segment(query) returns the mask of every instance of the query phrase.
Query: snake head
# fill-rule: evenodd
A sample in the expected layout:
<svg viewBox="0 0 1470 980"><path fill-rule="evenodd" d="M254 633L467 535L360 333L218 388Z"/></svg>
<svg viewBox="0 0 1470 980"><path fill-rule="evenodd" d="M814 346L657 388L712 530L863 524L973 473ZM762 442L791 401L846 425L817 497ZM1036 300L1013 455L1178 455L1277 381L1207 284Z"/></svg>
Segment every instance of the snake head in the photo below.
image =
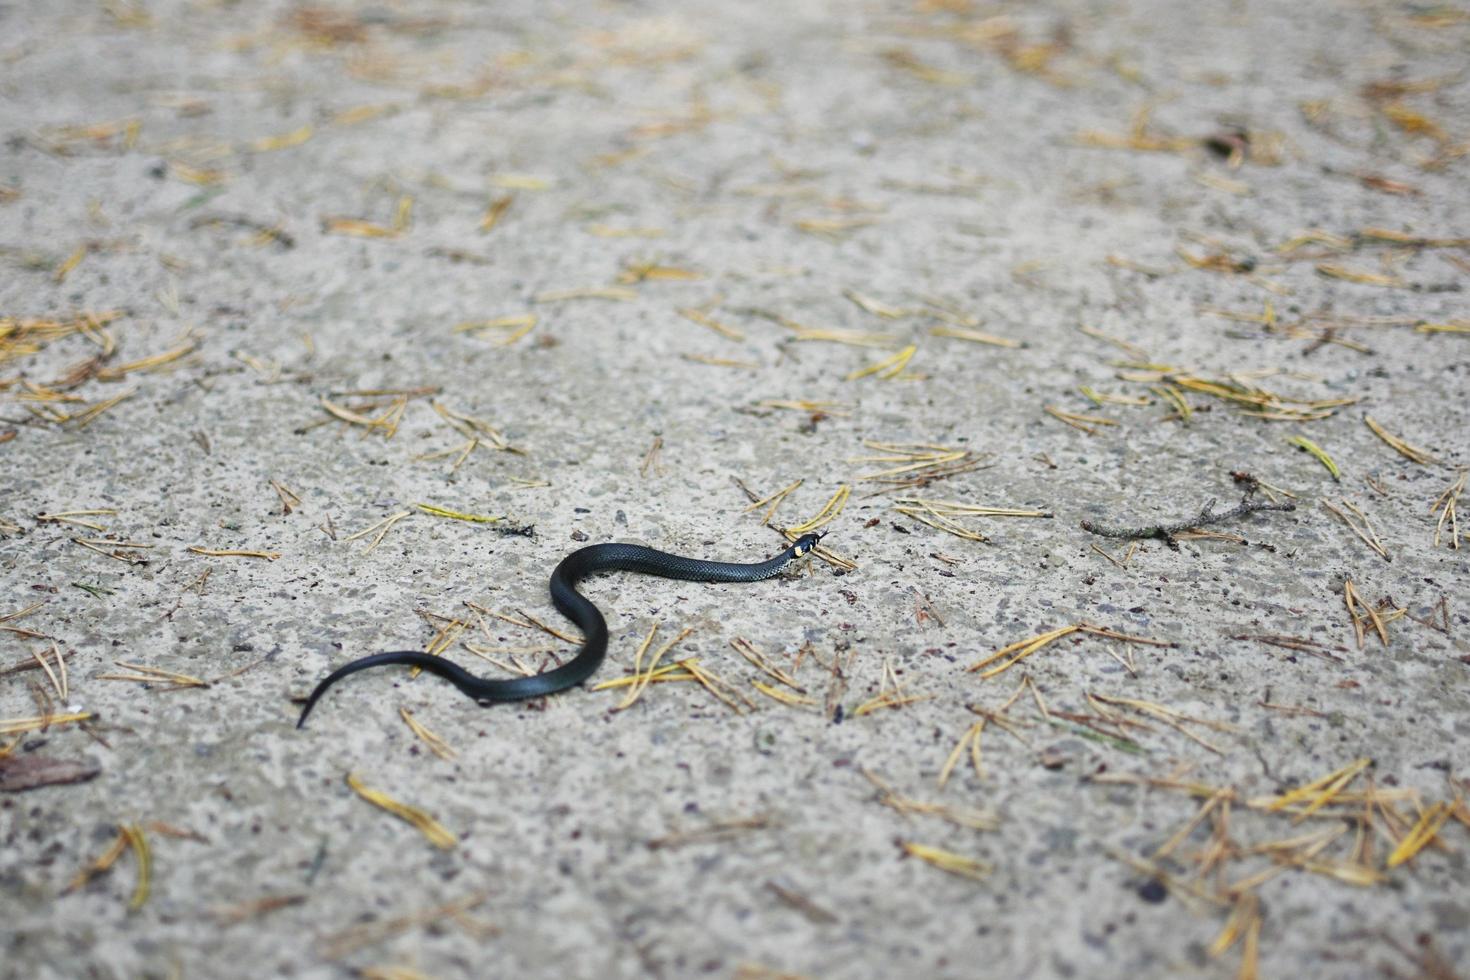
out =
<svg viewBox="0 0 1470 980"><path fill-rule="evenodd" d="M814 532L804 534L797 539L793 546L794 557L801 557L814 550L825 535L825 532L819 533Z"/></svg>

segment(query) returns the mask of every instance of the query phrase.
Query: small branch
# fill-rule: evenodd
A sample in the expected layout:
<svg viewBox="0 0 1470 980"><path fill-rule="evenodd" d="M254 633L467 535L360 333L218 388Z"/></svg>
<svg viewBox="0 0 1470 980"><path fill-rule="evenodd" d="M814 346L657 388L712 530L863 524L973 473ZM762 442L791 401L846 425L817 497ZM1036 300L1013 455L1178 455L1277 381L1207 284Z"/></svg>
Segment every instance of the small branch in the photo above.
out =
<svg viewBox="0 0 1470 980"><path fill-rule="evenodd" d="M1186 520L1170 524L1159 524L1133 528L1121 527L1084 520L1080 525L1084 530L1101 536L1126 539L1142 539L1157 538L1163 540L1172 548L1178 548L1174 535L1214 523L1220 523L1261 511L1294 511L1297 507L1292 503L1273 503L1254 500L1252 487L1235 507L1219 512L1213 512L1214 500L1209 501L1198 515Z"/></svg>

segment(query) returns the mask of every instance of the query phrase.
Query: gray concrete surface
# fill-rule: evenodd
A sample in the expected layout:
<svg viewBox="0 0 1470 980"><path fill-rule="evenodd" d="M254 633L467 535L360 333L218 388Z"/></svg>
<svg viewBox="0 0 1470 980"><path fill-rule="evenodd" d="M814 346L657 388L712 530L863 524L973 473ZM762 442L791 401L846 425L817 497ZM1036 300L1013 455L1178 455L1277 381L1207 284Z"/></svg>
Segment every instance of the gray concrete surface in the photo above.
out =
<svg viewBox="0 0 1470 980"><path fill-rule="evenodd" d="M43 603L0 634L0 668L56 645L71 654L66 709L96 717L2 739L11 757L91 761L96 779L0 794L0 973L8 977L465 976L1231 976L1251 969L1248 941L1211 956L1231 908L1199 900L1272 865L1250 847L1341 826L1349 831L1310 859L1299 845L1258 889L1261 976L1445 975L1470 963L1465 809L1410 863L1384 864L1420 810L1465 790L1470 575L1430 507L1467 466L1466 247L1360 236L1373 227L1434 240L1470 235L1465 193L1470 25L1463 5L1303 3L383 3L314 8L283 3L65 1L0 5L0 317L12 318L0 365L0 617ZM684 554L754 561L780 548L734 480L765 494L802 479L774 519L793 525L851 486L828 544L858 565L742 588L619 576L588 583L615 636L599 680L622 677L652 623L756 704L737 714L691 683L656 684L627 712L613 690L482 710L437 679L373 671L336 688L301 732L292 700L349 657L429 643L437 627L418 613L469 618L468 602L561 625L545 594L552 564L581 540L634 540ZM1054 512L1054 519L966 518L989 542L964 541L914 521L870 480L864 440L968 448L983 465L907 495ZM1214 750L1153 719L1132 751L1046 722L1029 692L982 733L983 765L936 782L956 740L1015 691L1024 671L1051 712L1095 713L1087 694L1147 701L1230 729L1187 726ZM1080 521L1167 522L1237 499L1232 470L1294 493L1299 507L1214 527L1246 539L1127 543L1087 534ZM1269 421L1194 389L1187 424L1129 360L1258 385L1300 400L1355 399L1314 421ZM1371 855L1354 850L1362 806L1304 820L1247 806L1367 757L1374 765L1347 789L1396 792L1402 825L1376 815ZM1196 878L1211 819L1156 863L1173 883L1165 896L1141 868L1202 805L1180 790L1098 782L1122 773L1234 788L1222 866ZM964 669L1007 643L1083 620L1174 647L1070 636L989 680ZM112 845L119 825L139 826L152 854L149 896L134 911L135 856L72 891L67 884ZM758 693L736 636L794 672L816 705L791 707ZM448 851L348 789L347 774L431 814L459 839ZM465 443L430 400L493 424L521 452L421 458ZM116 310L110 355L57 385L108 344L101 333L45 337L19 322ZM393 437L329 417L320 399L381 415L393 400L353 391L415 388ZM37 716L51 683L33 670L0 675L0 719ZM865 770L907 799L994 812L990 831L886 805ZM485 648L543 645L537 630L474 620L460 639ZM1391 621L1360 648L1343 602L1345 578ZM206 689L110 680L119 661L215 681ZM793 326L890 334L888 349L798 340ZM1383 561L1323 506L1359 505L1392 557ZM534 526L534 538L414 511L418 502ZM531 313L539 322L514 343L455 325ZM977 881L905 853L906 843L989 864ZM881 689L886 664L919 701L854 716ZM902 377L847 377L910 343L917 348ZM131 565L72 542L107 536L148 546ZM1003 348L930 333L957 320L1026 346ZM1367 429L1364 414L1436 459L1410 463ZM402 722L403 707L458 752L441 760ZM1091 435L1044 413L1045 406L1114 420ZM1341 482L1287 439L1310 437L1342 466ZM407 509L374 550L348 536ZM93 508L103 532L36 517ZM557 300L544 294L613 285L627 297ZM821 415L759 405L772 398L836 403ZM278 552L279 560L198 555L190 547ZM1348 239L1277 249L1312 228ZM1311 640L1312 654L1234 636ZM1091 404L1079 387L1149 402ZM684 317L700 307L740 341ZM465 920L433 910L480 899ZM456 642L446 655L495 672ZM287 516L271 480L300 495ZM175 361L118 370L185 346ZM641 262L654 277L618 285Z"/></svg>

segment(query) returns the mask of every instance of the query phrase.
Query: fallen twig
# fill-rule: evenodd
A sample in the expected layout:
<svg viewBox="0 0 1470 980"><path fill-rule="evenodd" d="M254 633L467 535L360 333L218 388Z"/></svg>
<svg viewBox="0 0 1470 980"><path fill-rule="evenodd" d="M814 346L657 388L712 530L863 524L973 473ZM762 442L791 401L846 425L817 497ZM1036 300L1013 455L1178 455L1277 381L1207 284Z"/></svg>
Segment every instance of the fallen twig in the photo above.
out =
<svg viewBox="0 0 1470 980"><path fill-rule="evenodd" d="M1079 524L1085 530L1101 536L1126 539L1141 539L1158 538L1177 550L1176 534L1210 524L1219 523L1261 511L1294 511L1297 507L1292 503L1271 503L1254 500L1251 493L1247 492L1238 505L1228 510L1217 512L1213 511L1214 500L1209 501L1197 516L1183 521L1167 524L1157 524L1134 528L1122 527L1085 520Z"/></svg>

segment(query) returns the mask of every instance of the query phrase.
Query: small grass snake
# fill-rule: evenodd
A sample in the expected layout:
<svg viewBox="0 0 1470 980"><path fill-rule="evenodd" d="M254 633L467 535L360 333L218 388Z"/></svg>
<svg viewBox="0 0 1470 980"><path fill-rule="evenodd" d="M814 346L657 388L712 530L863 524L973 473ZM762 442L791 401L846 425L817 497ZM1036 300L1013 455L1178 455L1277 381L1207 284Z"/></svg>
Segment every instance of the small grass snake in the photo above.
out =
<svg viewBox="0 0 1470 980"><path fill-rule="evenodd" d="M387 665L413 666L445 678L480 705L527 699L556 693L579 684L595 673L604 658L608 641L608 627L599 609L574 588L579 581L595 572L630 571L673 579L704 582L755 582L774 577L793 560L805 556L815 548L823 534L807 532L779 555L763 562L746 564L710 561L674 555L639 545L610 543L583 547L564 558L553 571L549 584L552 601L558 611L582 629L585 638L581 650L571 661L545 672L524 678L495 680L478 677L448 659L418 651L385 652L357 659L337 668L317 685L304 705L296 727L301 728L315 705L330 687L347 676L368 668Z"/></svg>

